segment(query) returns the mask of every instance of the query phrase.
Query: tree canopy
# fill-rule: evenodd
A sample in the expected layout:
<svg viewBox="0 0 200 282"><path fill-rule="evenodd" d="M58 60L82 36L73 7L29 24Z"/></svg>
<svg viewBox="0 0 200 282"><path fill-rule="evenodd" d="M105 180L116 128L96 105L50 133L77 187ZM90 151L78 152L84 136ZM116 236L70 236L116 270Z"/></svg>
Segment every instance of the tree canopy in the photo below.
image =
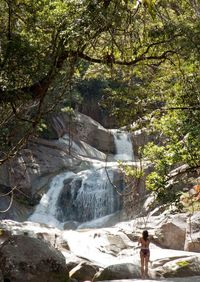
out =
<svg viewBox="0 0 200 282"><path fill-rule="evenodd" d="M40 0L0 0L0 109L1 113L0 124L1 163L14 155L23 146L30 136L37 134L43 126L43 119L51 112L65 104L70 95L75 84L92 79L98 79L106 82L102 103L117 118L120 125L129 124L139 119L145 119L145 126L162 137L157 144L148 144L143 151L146 157L154 163L154 170L148 177L148 186L161 194L169 178L170 171L178 165L185 163L192 169L198 168L200 159L199 101L200 97L199 93L200 27L199 23L200 11L200 5L198 1L192 0L143 0L139 1L119 0ZM109 81L118 83L119 87L113 87Z"/></svg>

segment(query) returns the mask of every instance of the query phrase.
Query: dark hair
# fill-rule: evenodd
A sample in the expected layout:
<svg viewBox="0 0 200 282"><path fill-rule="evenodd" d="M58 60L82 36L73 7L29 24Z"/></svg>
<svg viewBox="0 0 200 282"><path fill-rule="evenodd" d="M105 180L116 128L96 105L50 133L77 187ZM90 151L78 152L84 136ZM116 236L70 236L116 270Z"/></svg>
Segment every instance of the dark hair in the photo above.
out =
<svg viewBox="0 0 200 282"><path fill-rule="evenodd" d="M144 230L142 234L143 239L146 241L147 241L148 237L148 231L146 230Z"/></svg>

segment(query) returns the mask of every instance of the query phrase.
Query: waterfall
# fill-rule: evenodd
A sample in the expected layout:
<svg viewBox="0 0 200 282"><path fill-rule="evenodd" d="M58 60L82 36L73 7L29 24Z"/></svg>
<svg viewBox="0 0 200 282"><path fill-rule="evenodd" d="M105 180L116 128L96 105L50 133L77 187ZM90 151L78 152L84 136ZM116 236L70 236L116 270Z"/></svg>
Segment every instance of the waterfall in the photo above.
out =
<svg viewBox="0 0 200 282"><path fill-rule="evenodd" d="M46 223L53 226L59 226L59 222L56 217L57 217L57 201L61 191L63 187L63 183L65 179L74 175L75 174L71 172L67 172L58 175L54 177L50 184L50 187L47 193L43 195L40 201L40 202L37 206L35 211L29 218L29 220L35 222Z"/></svg>
<svg viewBox="0 0 200 282"><path fill-rule="evenodd" d="M121 208L121 202L119 197L114 188L110 182L105 171L105 166L100 168L93 168L81 172L76 175L71 182L68 183L68 187L62 191L59 197L58 204L60 208L58 218L62 221L73 221L84 222L99 218L113 213L117 211ZM114 181L114 169L107 168L107 170L109 177L112 182Z"/></svg>
<svg viewBox="0 0 200 282"><path fill-rule="evenodd" d="M118 190L122 191L123 189L124 183L118 172L118 165L116 160L128 161L132 161L133 157L133 151L130 136L127 132L116 130L111 130L114 137L116 148L116 154L114 157L115 161L106 163L102 160L100 160L100 152L96 152L94 148L92 155L93 159L87 160L87 169L79 171L78 173L68 172L63 173L56 176L52 179L48 192L42 196L41 200L34 212L29 218L30 221L44 223L61 228L66 221L74 221L82 223L101 218L114 213L120 210L122 202L120 197L115 189L113 184L117 183ZM73 142L73 149L80 155L86 154L90 147L89 145L83 153L83 143L80 151L80 143ZM65 140L61 139L59 142L65 145ZM90 167L88 170L88 165L90 162Z"/></svg>
<svg viewBox="0 0 200 282"><path fill-rule="evenodd" d="M115 160L128 161L133 161L133 151L132 144L130 136L131 135L124 131L121 131L114 129L110 131L113 133L116 149L116 153L114 157Z"/></svg>
<svg viewBox="0 0 200 282"><path fill-rule="evenodd" d="M44 223L57 227L62 228L63 223L67 221L77 221L81 223L106 216L115 212L121 208L121 203L120 199L108 178L106 174L105 169L102 165L98 164L98 166L94 165L94 167L88 170L82 171L77 174L70 172L60 174L54 177L50 184L49 191L43 195L34 213L29 218L30 221ZM114 169L109 168L107 169L111 182L114 178Z"/></svg>

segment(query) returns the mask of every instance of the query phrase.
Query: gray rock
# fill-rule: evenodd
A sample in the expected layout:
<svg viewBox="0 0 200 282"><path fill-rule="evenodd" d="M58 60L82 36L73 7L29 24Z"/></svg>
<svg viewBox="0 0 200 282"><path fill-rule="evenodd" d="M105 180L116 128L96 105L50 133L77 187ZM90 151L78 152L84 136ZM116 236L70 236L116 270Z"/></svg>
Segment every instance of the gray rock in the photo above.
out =
<svg viewBox="0 0 200 282"><path fill-rule="evenodd" d="M71 278L75 279L79 281L92 280L95 274L97 273L98 269L98 268L93 265L90 264L85 262L83 262L81 263L71 270L69 274L70 278Z"/></svg>
<svg viewBox="0 0 200 282"><path fill-rule="evenodd" d="M66 221L65 223L64 221L63 228L65 230L73 230L77 229L77 228L79 224L79 223L75 221Z"/></svg>
<svg viewBox="0 0 200 282"><path fill-rule="evenodd" d="M117 279L124 279L139 278L140 276L140 269L138 265L136 265L129 263L121 263L123 264L119 264L111 265L100 271L96 274L93 280L94 281L112 280Z"/></svg>
<svg viewBox="0 0 200 282"><path fill-rule="evenodd" d="M1 245L0 252L0 267L4 279L10 279L7 281L18 282L36 282L40 281L45 282L54 282L67 281L69 274L68 270L65 264L65 258L59 251L55 249L50 245L38 239L28 237L26 236L16 235L11 237Z"/></svg>
<svg viewBox="0 0 200 282"><path fill-rule="evenodd" d="M188 217L187 224L186 236L185 245L185 250L190 251L200 252L200 212L197 212L193 215Z"/></svg>
<svg viewBox="0 0 200 282"><path fill-rule="evenodd" d="M68 134L70 130L70 134L74 140L81 140L87 143L100 151L108 153L114 153L115 151L114 139L112 134L101 125L95 121L91 118L83 114L75 113L70 120L68 115L66 113L62 113L53 117L52 121L52 125L58 137L62 137L64 134ZM70 121L70 129L68 125Z"/></svg>
<svg viewBox="0 0 200 282"><path fill-rule="evenodd" d="M178 250L184 250L186 231L187 224L186 221L186 216L184 215L174 215L176 216L172 216L163 223L155 232L155 242L166 248L168 248Z"/></svg>
<svg viewBox="0 0 200 282"><path fill-rule="evenodd" d="M200 275L200 258L194 256L192 257L185 257L169 261L165 263L164 264L162 267L158 267L156 270L156 272L158 272L161 277L166 277L164 278L171 277L187 277Z"/></svg>

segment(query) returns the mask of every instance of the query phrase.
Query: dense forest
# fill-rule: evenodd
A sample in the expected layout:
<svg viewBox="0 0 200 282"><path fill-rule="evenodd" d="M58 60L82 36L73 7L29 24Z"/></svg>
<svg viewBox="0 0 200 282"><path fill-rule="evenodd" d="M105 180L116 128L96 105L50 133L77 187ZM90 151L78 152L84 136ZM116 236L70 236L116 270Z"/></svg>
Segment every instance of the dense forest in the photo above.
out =
<svg viewBox="0 0 200 282"><path fill-rule="evenodd" d="M169 173L175 168L185 164L184 172L198 172L200 165L200 75L200 2L195 0L71 0L0 0L0 146L1 150L0 165L15 156L26 144L30 137L43 135L47 129L46 118L53 112L65 111L71 114L75 108L80 108L83 102L85 93L84 89L92 89L86 95L99 95L100 106L109 116L114 117L118 126L133 125L133 130L145 127L149 133L158 135L157 143L150 143L140 150L142 157L151 161L154 166L153 170L147 178L147 188L156 191L158 198L165 202L174 200L179 196L179 192L171 190L170 182L174 176Z"/></svg>

